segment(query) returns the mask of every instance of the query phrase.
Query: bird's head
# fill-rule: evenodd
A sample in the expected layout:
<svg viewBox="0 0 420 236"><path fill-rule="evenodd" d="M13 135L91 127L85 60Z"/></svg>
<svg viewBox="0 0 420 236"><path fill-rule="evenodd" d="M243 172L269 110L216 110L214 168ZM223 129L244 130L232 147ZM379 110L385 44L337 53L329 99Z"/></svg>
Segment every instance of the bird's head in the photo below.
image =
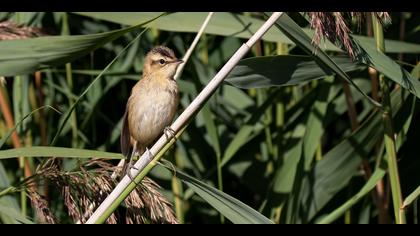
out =
<svg viewBox="0 0 420 236"><path fill-rule="evenodd" d="M174 51L169 48L164 46L156 46L148 52L144 63L144 67L143 74L148 75L154 74L152 75L157 76L160 78L168 78L172 79L176 73L177 67L184 61L175 57Z"/></svg>

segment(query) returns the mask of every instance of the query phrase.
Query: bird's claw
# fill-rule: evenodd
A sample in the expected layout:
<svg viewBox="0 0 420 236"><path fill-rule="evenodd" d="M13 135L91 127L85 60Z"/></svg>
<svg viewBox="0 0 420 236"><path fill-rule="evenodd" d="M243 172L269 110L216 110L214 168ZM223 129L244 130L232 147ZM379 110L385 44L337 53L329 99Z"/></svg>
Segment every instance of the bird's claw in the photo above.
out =
<svg viewBox="0 0 420 236"><path fill-rule="evenodd" d="M132 168L133 169L138 170L138 168L134 166L133 161L134 163L134 159L138 154L138 152L136 148L133 148L131 155L128 161L128 165L126 170L126 174L130 179L133 182L137 184L134 179L134 178L131 173Z"/></svg>
<svg viewBox="0 0 420 236"><path fill-rule="evenodd" d="M127 170L127 174L126 172L127 176L131 179L130 180L136 184L137 184L132 175L131 172L132 169L138 170L138 168L134 166L133 161L134 163L133 158L131 158L129 162L129 164Z"/></svg>
<svg viewBox="0 0 420 236"><path fill-rule="evenodd" d="M164 128L164 133L166 137L168 140L173 139L175 139L175 141L177 140L175 132L170 126L168 126Z"/></svg>

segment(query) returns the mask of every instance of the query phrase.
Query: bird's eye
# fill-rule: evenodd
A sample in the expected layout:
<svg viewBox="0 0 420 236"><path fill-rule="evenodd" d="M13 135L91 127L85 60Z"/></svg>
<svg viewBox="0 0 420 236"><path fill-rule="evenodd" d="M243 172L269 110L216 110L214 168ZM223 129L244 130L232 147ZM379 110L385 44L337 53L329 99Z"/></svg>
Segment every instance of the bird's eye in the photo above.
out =
<svg viewBox="0 0 420 236"><path fill-rule="evenodd" d="M164 59L160 59L159 62L161 65L165 64L165 60Z"/></svg>

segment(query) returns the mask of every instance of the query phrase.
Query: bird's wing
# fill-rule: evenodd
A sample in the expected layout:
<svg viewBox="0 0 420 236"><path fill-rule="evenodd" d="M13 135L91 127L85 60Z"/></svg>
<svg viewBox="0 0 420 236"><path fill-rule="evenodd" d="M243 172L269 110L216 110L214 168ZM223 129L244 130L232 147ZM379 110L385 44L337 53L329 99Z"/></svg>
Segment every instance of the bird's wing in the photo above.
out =
<svg viewBox="0 0 420 236"><path fill-rule="evenodd" d="M128 109L126 109L123 119L123 124L120 139L120 143L122 154L127 158L129 158L130 152L130 136L128 122Z"/></svg>

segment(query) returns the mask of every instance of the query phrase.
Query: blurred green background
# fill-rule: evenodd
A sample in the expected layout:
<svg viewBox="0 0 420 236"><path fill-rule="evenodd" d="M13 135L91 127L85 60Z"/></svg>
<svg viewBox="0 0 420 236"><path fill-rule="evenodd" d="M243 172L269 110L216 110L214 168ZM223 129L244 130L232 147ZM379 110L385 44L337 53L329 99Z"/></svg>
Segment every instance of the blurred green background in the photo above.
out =
<svg viewBox="0 0 420 236"><path fill-rule="evenodd" d="M239 200L276 223L395 223L390 179L397 177L388 175L388 157L384 142L384 124L381 110L374 107L366 96L338 76L333 64L328 64L320 51L311 56L299 43L299 34L289 30L297 26L311 41L313 34L307 14L289 13L255 45L191 122L184 133L167 153L165 159L184 172L221 191ZM163 44L173 49L179 58L183 57L208 13L174 13L162 16L158 13L84 13L2 12L0 21L11 21L31 27L40 27L47 36L31 39L0 40L0 58L1 94L4 101L0 115L0 192L11 186L20 186L26 171L33 173L46 157L58 156L63 170L72 171L88 159L78 157L71 150L60 154L53 149L43 149L42 154L34 154L32 148L18 152L18 147L51 146L116 153L120 152L119 137L125 105L132 87L141 77L144 56L153 46ZM330 42L320 42L320 48L360 90L379 102L387 95L378 79L378 74L384 74L389 83L392 112L391 120L396 138L395 147L402 195L409 205L404 210L407 223L418 223L419 208L416 200L420 192L420 161L416 146L420 137L418 98L420 94L419 86L420 13L390 13L392 22L384 24L385 54L377 53L370 13L363 16L360 26L349 14L343 13L353 38L363 50L354 61L347 54ZM218 13L214 14L178 81L181 97L178 115L182 112L234 53L262 24L266 18L262 13ZM232 202L213 203L211 198L203 198L164 168L158 166L148 175L162 187L162 192L171 203L180 223L235 223L239 213ZM0 221L5 224L24 218L39 223L24 189L8 194L0 194ZM48 203L60 222L73 223L59 190L50 187L47 194L40 188L40 195L48 194ZM6 112L11 115L18 135L17 144L11 137ZM46 105L57 109L44 108L23 120L31 111ZM67 121L65 116L76 101L76 106ZM115 166L119 160L109 160ZM146 25L141 24L159 17ZM138 41L133 39L142 32ZM115 57L115 62L105 69Z"/></svg>

